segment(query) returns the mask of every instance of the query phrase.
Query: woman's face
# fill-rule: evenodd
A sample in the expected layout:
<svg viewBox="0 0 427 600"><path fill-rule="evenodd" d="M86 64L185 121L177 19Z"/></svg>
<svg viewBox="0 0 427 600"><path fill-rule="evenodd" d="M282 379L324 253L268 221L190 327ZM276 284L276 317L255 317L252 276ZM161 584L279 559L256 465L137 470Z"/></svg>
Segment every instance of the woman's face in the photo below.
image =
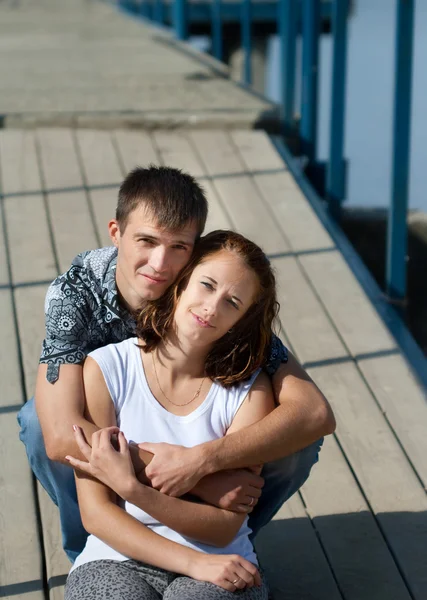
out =
<svg viewBox="0 0 427 600"><path fill-rule="evenodd" d="M192 273L186 288L182 293L178 301L174 317L175 327L180 339L186 339L196 345L206 346L213 343L225 335L244 315L251 306L256 296L259 284L256 274L248 268L239 256L232 252L224 250L210 256L196 267Z"/></svg>

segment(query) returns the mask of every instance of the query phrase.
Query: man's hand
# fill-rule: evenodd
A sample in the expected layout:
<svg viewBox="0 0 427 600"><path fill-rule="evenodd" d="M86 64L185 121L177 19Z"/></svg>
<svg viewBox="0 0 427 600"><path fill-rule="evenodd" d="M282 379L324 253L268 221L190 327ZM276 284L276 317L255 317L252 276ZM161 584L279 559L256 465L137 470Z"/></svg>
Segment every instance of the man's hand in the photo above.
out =
<svg viewBox="0 0 427 600"><path fill-rule="evenodd" d="M87 442L81 429L75 425L75 439L80 450L88 463L69 456L65 457L71 466L99 480L124 499L132 489L136 481L135 473L128 445L124 435L118 427L110 427L99 430L92 435L92 448ZM118 442L118 451L112 446L112 436L117 436Z"/></svg>
<svg viewBox="0 0 427 600"><path fill-rule="evenodd" d="M254 509L261 495L264 479L258 475L261 468L254 468L253 470L241 469L221 471L207 476L200 481L192 492L205 502L211 505L237 513L250 513Z"/></svg>
<svg viewBox="0 0 427 600"><path fill-rule="evenodd" d="M152 487L167 495L175 497L179 497L185 494L194 488L201 478L205 476L204 467L204 456L200 446L188 448L182 446L163 443L142 443L137 446L143 450L151 453L154 455L151 461L147 466L144 473L151 482Z"/></svg>

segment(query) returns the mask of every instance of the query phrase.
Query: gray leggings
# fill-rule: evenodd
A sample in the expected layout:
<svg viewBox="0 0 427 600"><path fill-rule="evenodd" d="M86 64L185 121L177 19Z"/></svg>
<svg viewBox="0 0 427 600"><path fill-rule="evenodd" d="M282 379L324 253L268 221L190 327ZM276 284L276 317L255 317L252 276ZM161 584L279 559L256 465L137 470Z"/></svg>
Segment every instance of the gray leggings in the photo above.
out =
<svg viewBox="0 0 427 600"><path fill-rule="evenodd" d="M158 600L162 598L166 600L235 600L237 595L240 600L268 600L268 590L263 577L261 587L255 587L235 592L230 592L213 584L196 580L133 560L129 560L122 562L110 560L99 560L83 564L72 572L68 577L65 589L65 600Z"/></svg>

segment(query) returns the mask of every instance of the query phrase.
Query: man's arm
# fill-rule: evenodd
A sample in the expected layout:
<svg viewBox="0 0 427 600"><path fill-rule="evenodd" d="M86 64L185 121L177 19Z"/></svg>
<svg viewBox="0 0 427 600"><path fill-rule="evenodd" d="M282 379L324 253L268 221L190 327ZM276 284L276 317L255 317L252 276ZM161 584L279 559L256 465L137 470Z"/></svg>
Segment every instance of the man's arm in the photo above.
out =
<svg viewBox="0 0 427 600"><path fill-rule="evenodd" d="M92 439L92 449L86 442L80 430L75 435L81 451L88 463L69 457L69 463L89 475L102 478L104 483L116 492L119 496L137 506L165 525L187 537L209 544L221 547L228 545L241 527L245 515L238 514L216 507L167 496L138 482L130 470L126 457L129 447L119 437L120 447L117 452L110 443L111 435L119 430L111 427L94 435ZM96 362L89 358L85 364L84 375L87 409L91 419L98 424L115 423L115 415L107 414L108 408L112 403L102 372ZM268 414L274 407L272 392L269 380L266 375L261 373L233 421L229 431L235 431L248 426Z"/></svg>
<svg viewBox="0 0 427 600"><path fill-rule="evenodd" d="M73 434L73 426L76 425L82 429L87 440L91 440L92 436L99 428L85 413L85 394L83 382L83 365L61 365L58 379L53 384L46 380L47 364L40 364L38 370L35 397L36 408L42 431L47 454L50 459L67 464L66 455L72 455L84 461L84 456L80 451ZM152 455L135 447L130 448L135 471L141 479L145 480L144 473L145 464L151 460ZM110 410L111 411L110 420L115 419L114 410L111 402Z"/></svg>
<svg viewBox="0 0 427 600"><path fill-rule="evenodd" d="M168 495L179 496L196 486L198 481L207 475L221 470L239 468L272 461L289 455L304 448L324 436L332 433L335 429L335 420L331 409L326 399L290 352L288 362L280 366L273 378L273 385L277 406L272 413L243 431L238 431L226 437L189 449L178 446L162 444L141 445L144 449L154 453L154 457L145 472L155 488Z"/></svg>
<svg viewBox="0 0 427 600"><path fill-rule="evenodd" d="M59 378L52 385L46 378L48 364L40 364L38 369L35 396L36 408L42 431L48 457L52 460L64 462L66 454L80 454L73 435L73 425L75 424L83 428L88 440L92 435L98 428L93 424L88 422L84 417L84 411L85 401L83 383L83 370L82 365L61 365Z"/></svg>
<svg viewBox="0 0 427 600"><path fill-rule="evenodd" d="M208 473L227 468L236 468L273 461L294 453L308 446L322 437L334 433L336 425L334 415L325 397L298 362L290 352L288 362L281 365L273 377L273 386L275 398L278 405L274 411L261 421L255 424L245 432L237 432L232 436L213 442L204 454L205 468Z"/></svg>

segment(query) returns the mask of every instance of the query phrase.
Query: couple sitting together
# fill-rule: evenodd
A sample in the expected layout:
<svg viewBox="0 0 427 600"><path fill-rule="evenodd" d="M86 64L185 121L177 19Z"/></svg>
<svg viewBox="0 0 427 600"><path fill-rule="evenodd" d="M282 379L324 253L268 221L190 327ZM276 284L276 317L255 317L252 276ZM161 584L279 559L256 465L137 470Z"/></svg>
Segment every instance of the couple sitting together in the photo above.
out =
<svg viewBox="0 0 427 600"><path fill-rule="evenodd" d="M272 331L278 308L274 274L268 259L257 245L232 231L217 231L201 237L207 217L207 203L203 191L192 177L172 168L152 167L131 172L120 187L116 218L108 224L113 247L86 252L75 258L69 271L52 282L46 297L46 338L43 343L34 401L27 402L18 417L32 470L59 508L64 548L73 565L65 587L65 600L95 600L222 599L237 593L246 600L267 599L267 589L252 542L257 533L306 479L317 459L323 436L335 430L334 418L326 399Z"/></svg>

